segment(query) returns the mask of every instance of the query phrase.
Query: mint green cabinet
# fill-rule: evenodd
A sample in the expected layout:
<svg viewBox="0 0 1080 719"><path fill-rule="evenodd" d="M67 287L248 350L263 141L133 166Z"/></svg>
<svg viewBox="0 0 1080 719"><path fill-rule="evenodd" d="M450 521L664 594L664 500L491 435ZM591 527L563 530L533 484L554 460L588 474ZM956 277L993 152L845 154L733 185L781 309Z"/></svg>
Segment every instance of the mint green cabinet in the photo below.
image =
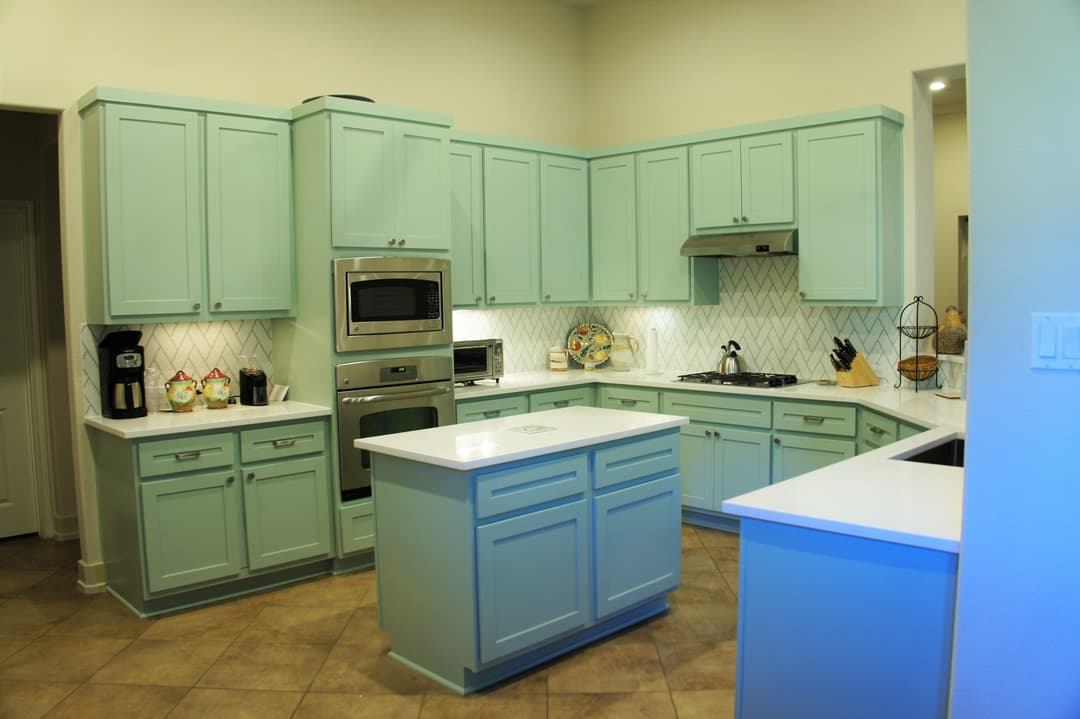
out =
<svg viewBox="0 0 1080 719"><path fill-rule="evenodd" d="M333 113L330 119L332 246L389 249L445 250L450 248L449 141L447 128L362 115Z"/></svg>
<svg viewBox="0 0 1080 719"><path fill-rule="evenodd" d="M590 191L592 299L599 302L620 302L635 301L638 297L637 282L638 268L637 245L637 191L635 159L633 155L623 155L590 161Z"/></svg>
<svg viewBox="0 0 1080 719"><path fill-rule="evenodd" d="M454 307L478 307L484 305L484 232L483 169L482 150L479 146L450 142L451 240L452 299Z"/></svg>
<svg viewBox="0 0 1080 719"><path fill-rule="evenodd" d="M236 470L229 469L145 482L140 486L140 502L145 541L146 582L150 592L158 592L238 576L245 564L242 536L244 521Z"/></svg>
<svg viewBox="0 0 1080 719"><path fill-rule="evenodd" d="M571 406L594 406L594 389L592 385L580 385L575 387L534 392L530 393L528 399L530 412L540 411L561 408Z"/></svg>
<svg viewBox="0 0 1080 719"><path fill-rule="evenodd" d="M501 148L485 147L483 151L484 171L485 280L488 305L537 303L540 298L540 235L538 158L536 154Z"/></svg>
<svg viewBox="0 0 1080 719"><path fill-rule="evenodd" d="M836 462L855 456L855 444L853 440L791 434L776 432L773 439L772 464L772 482L777 483L808 472L820 469Z"/></svg>
<svg viewBox="0 0 1080 719"><path fill-rule="evenodd" d="M799 295L806 302L837 305L895 306L901 304L902 280L902 150L901 127L887 119L874 119L820 126L796 131L796 139L799 233Z"/></svg>
<svg viewBox="0 0 1080 719"><path fill-rule="evenodd" d="M638 287L642 300L661 301L685 301L690 299L689 260L679 254L681 246L689 235L689 212L687 152L685 147L678 147L637 154L639 274Z"/></svg>
<svg viewBox="0 0 1080 719"><path fill-rule="evenodd" d="M223 318L230 313L273 310L290 311L294 302L294 277L291 175L291 138L288 124L280 121L230 116L208 115L206 119L206 180L208 269L210 312Z"/></svg>
<svg viewBox="0 0 1080 719"><path fill-rule="evenodd" d="M522 393L513 395L502 395L486 398L458 400L456 404L457 422L461 423L523 414L529 411L528 397Z"/></svg>
<svg viewBox="0 0 1080 719"><path fill-rule="evenodd" d="M642 389L617 385L603 385L598 388L597 399L597 407L654 413L660 411L660 393L655 390Z"/></svg>
<svg viewBox="0 0 1080 719"><path fill-rule="evenodd" d="M256 570L307 559L329 556L332 551L328 473L325 457L317 456L286 461L245 466L243 486L249 569Z"/></svg>
<svg viewBox="0 0 1080 719"><path fill-rule="evenodd" d="M925 431L924 428L902 422L898 422L898 439L906 439Z"/></svg>
<svg viewBox="0 0 1080 719"><path fill-rule="evenodd" d="M295 274L292 217L290 127L284 112L246 106L234 115L194 109L190 100L175 103L185 109L149 104L174 100L164 95L132 102L132 93L119 92L125 101L110 102L108 92L95 91L81 102L85 246L88 321L105 324L287 316L293 311Z"/></svg>
<svg viewBox="0 0 1080 719"><path fill-rule="evenodd" d="M691 225L695 233L700 233L749 225L789 224L794 221L793 151L791 132L780 132L694 145L690 149Z"/></svg>
<svg viewBox="0 0 1080 719"><path fill-rule="evenodd" d="M541 302L570 302L583 303L589 300L590 257L589 228L588 162L582 159L547 155L540 155L540 212Z"/></svg>
<svg viewBox="0 0 1080 719"><path fill-rule="evenodd" d="M857 448L857 453L871 451L896 441L898 437L898 421L892 418L860 407L858 429L856 438Z"/></svg>

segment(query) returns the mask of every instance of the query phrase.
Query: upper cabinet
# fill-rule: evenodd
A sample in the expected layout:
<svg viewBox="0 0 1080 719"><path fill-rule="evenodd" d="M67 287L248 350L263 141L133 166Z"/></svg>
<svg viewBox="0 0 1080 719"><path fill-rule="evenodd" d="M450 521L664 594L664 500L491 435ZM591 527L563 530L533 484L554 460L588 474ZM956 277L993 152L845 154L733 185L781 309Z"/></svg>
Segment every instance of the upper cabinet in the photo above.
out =
<svg viewBox="0 0 1080 719"><path fill-rule="evenodd" d="M794 222L792 133L786 131L699 144L690 147L691 193L691 223L694 233L698 233L761 225L788 225Z"/></svg>
<svg viewBox="0 0 1080 719"><path fill-rule="evenodd" d="M295 297L293 254L290 131L287 112L271 109L164 96L98 89L81 99L84 203L88 321L106 324L180 320L184 321L285 316L291 313Z"/></svg>
<svg viewBox="0 0 1080 719"><path fill-rule="evenodd" d="M595 301L604 302L616 301L621 302L637 300L637 200L635 159L633 155L623 155L590 161L591 197L590 205L592 249L592 296Z"/></svg>
<svg viewBox="0 0 1080 719"><path fill-rule="evenodd" d="M503 148L485 147L483 151L484 167L484 223L487 302L491 305L533 303L539 301L540 265L539 166L537 154Z"/></svg>
<svg viewBox="0 0 1080 719"><path fill-rule="evenodd" d="M799 295L807 303L876 306L895 306L901 304L902 284L902 142L900 125L885 118L879 118L826 125L800 130L796 132L799 235Z"/></svg>
<svg viewBox="0 0 1080 719"><path fill-rule="evenodd" d="M589 218L588 163L583 159L556 156L540 155L541 301L545 303L570 302L583 303L589 301Z"/></svg>
<svg viewBox="0 0 1080 719"><path fill-rule="evenodd" d="M451 235L452 302L455 307L478 307L484 303L484 282L483 167L482 150L479 146L453 142L450 151Z"/></svg>
<svg viewBox="0 0 1080 719"><path fill-rule="evenodd" d="M638 195L637 200L638 219L639 289L642 300L663 301L685 301L689 299L689 260L680 255L680 247L689 235L687 152L685 146L642 153L637 156Z"/></svg>
<svg viewBox="0 0 1080 719"><path fill-rule="evenodd" d="M449 144L447 128L353 114L333 113L331 117L331 201L333 246L380 249L448 250L450 245L449 231L450 211L448 198L449 178Z"/></svg>

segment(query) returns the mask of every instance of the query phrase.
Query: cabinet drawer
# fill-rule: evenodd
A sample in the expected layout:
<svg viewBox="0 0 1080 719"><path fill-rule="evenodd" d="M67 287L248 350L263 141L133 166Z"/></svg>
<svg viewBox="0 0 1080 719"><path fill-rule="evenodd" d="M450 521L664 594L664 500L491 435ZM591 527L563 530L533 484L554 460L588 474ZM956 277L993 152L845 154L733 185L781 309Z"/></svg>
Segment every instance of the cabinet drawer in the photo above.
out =
<svg viewBox="0 0 1080 719"><path fill-rule="evenodd" d="M309 421L264 427L242 431L240 436L241 463L259 462L325 451L325 423L321 420Z"/></svg>
<svg viewBox="0 0 1080 719"><path fill-rule="evenodd" d="M620 409L655 413L659 411L659 392L654 390L645 390L628 387L614 386L603 386L599 388L598 407Z"/></svg>
<svg viewBox="0 0 1080 719"><path fill-rule="evenodd" d="M340 507L339 512L339 528L340 550L342 554L347 554L357 551L374 547L375 537L374 503L370 499L353 505Z"/></svg>
<svg viewBox="0 0 1080 719"><path fill-rule="evenodd" d="M857 435L857 442L860 451L869 451L886 445L896 441L898 437L898 422L894 419L868 410L862 409L860 413Z"/></svg>
<svg viewBox="0 0 1080 719"><path fill-rule="evenodd" d="M684 416L696 421L734 425L744 427L767 429L771 427L772 418L771 413L770 400L749 398L703 392L665 392L662 401L663 413Z"/></svg>
<svg viewBox="0 0 1080 719"><path fill-rule="evenodd" d="M839 436L854 437L856 433L856 407L836 404L791 402L777 401L773 403L773 429Z"/></svg>
<svg viewBox="0 0 1080 719"><path fill-rule="evenodd" d="M529 411L532 412L572 406L593 406L593 389L590 385L571 388L531 393L529 397Z"/></svg>
<svg viewBox="0 0 1080 719"><path fill-rule="evenodd" d="M503 470L481 473L476 476L476 517L480 519L584 493L587 486L588 468L587 454L582 454L545 461L530 465L519 465Z"/></svg>
<svg viewBox="0 0 1080 719"><path fill-rule="evenodd" d="M460 423L511 416L526 413L528 409L528 398L524 395L512 395L483 399L460 401L456 404L458 424Z"/></svg>
<svg viewBox="0 0 1080 719"><path fill-rule="evenodd" d="M144 478L234 465L236 453L233 433L216 433L189 437L174 437L168 439L140 442L138 448L139 474Z"/></svg>
<svg viewBox="0 0 1080 719"><path fill-rule="evenodd" d="M650 437L623 444L597 449L595 453L595 469L594 488L598 489L656 476L677 470L679 466L679 432L673 432L663 435Z"/></svg>

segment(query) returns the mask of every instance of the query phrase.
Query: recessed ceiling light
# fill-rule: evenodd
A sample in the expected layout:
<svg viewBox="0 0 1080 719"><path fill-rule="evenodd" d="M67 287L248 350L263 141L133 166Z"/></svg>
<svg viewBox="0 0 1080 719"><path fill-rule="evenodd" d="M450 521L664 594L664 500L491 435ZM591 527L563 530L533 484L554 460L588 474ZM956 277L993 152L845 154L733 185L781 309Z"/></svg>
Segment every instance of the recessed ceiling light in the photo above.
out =
<svg viewBox="0 0 1080 719"><path fill-rule="evenodd" d="M939 80L935 80L930 83L929 88L932 91L938 91L943 90L946 86L946 82Z"/></svg>

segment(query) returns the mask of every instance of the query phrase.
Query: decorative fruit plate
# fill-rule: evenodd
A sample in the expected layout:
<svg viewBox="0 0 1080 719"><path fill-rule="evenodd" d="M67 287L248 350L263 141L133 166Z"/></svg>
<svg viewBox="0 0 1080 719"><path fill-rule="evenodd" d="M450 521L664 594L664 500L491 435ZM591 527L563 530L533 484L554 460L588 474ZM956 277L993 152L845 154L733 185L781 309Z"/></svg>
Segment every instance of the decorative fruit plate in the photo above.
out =
<svg viewBox="0 0 1080 719"><path fill-rule="evenodd" d="M590 361L595 362L596 366L600 366L609 359L609 354L613 341L613 335L609 329L598 323L582 323L570 331L567 341L567 346L570 358L581 364Z"/></svg>

